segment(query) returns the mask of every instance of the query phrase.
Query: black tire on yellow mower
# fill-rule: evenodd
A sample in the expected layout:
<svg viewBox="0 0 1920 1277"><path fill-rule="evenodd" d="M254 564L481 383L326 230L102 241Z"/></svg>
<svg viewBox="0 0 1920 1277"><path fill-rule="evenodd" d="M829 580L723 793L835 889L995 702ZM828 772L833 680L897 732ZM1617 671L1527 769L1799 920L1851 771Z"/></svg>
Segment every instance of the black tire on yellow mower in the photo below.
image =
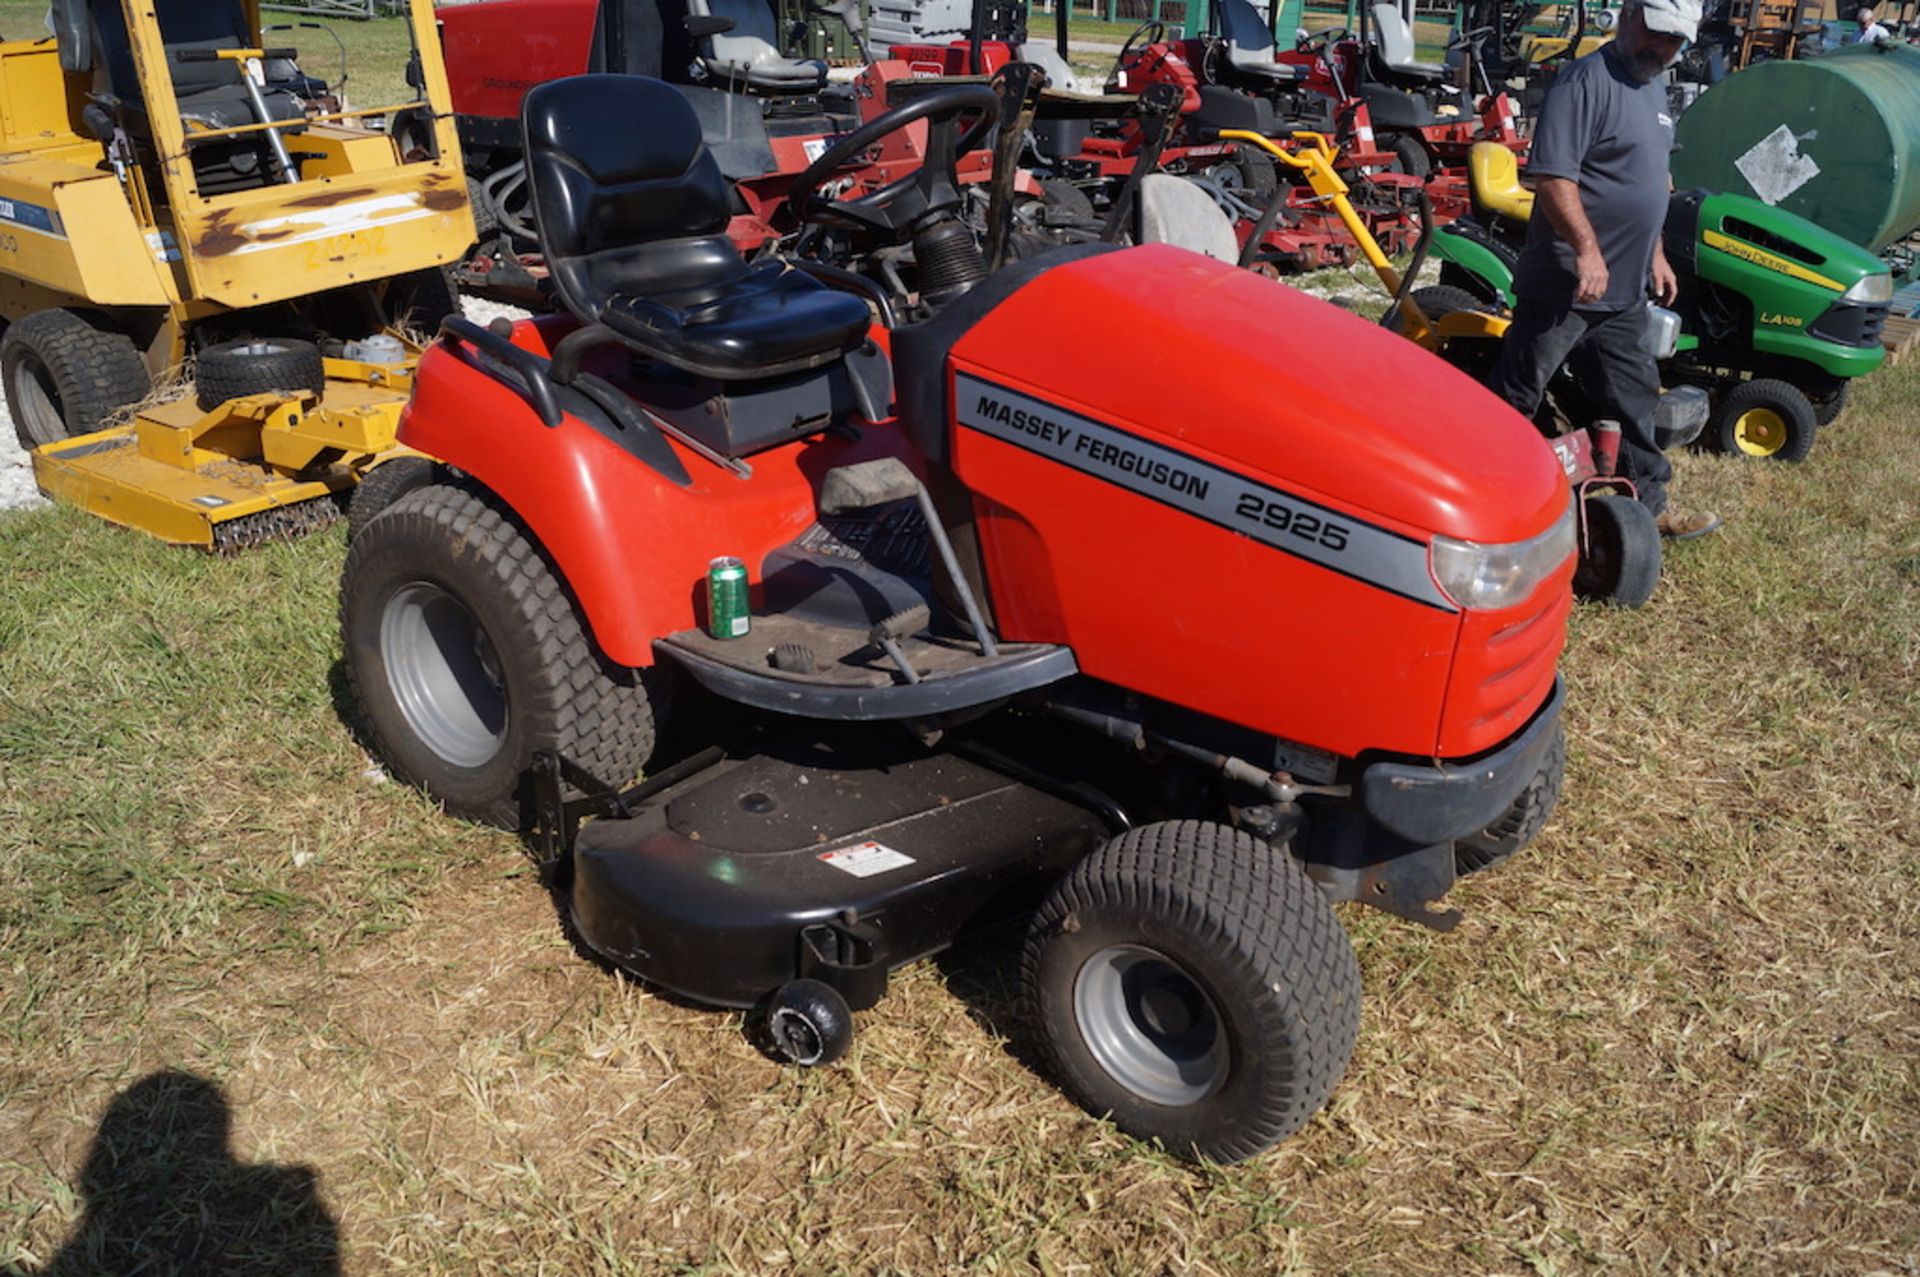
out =
<svg viewBox="0 0 1920 1277"><path fill-rule="evenodd" d="M1717 449L1732 456L1792 462L1804 461L1813 446L1818 427L1815 410L1804 392L1787 381L1769 378L1757 378L1732 387L1718 400L1708 431Z"/></svg>
<svg viewBox="0 0 1920 1277"><path fill-rule="evenodd" d="M561 581L535 542L490 495L462 487L434 484L406 493L371 520L350 543L342 575L340 615L348 676L372 746L394 777L421 788L454 815L511 830L529 829L533 818L529 778L535 752L552 749L610 787L629 784L652 754L655 739L654 696L665 680L612 664L595 646Z"/></svg>
<svg viewBox="0 0 1920 1277"><path fill-rule="evenodd" d="M1180 820L1126 830L1081 861L1056 885L1033 919L1022 960L1023 997L1053 1074L1064 1091L1087 1111L1142 1139L1159 1140L1176 1156L1234 1162L1253 1156L1303 1126L1325 1103L1346 1067L1358 1033L1362 988L1352 947L1324 893L1286 852L1223 824Z"/></svg>
<svg viewBox="0 0 1920 1277"><path fill-rule="evenodd" d="M0 378L19 442L25 450L101 429L120 411L146 398L152 383L135 343L126 335L99 327L83 314L64 308L31 313L10 325L0 340Z"/></svg>
<svg viewBox="0 0 1920 1277"><path fill-rule="evenodd" d="M325 376L322 354L315 344L300 339L276 338L247 338L215 344L202 349L196 357L196 400L202 411L209 411L233 399L264 393L291 394L309 390L316 394L324 392Z"/></svg>

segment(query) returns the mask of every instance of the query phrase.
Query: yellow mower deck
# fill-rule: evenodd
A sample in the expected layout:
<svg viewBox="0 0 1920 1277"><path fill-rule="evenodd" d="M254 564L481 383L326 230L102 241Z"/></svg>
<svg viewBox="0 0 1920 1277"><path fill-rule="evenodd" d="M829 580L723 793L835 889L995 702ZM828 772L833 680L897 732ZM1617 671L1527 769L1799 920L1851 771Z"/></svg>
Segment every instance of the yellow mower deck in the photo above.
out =
<svg viewBox="0 0 1920 1277"><path fill-rule="evenodd" d="M375 365L328 358L324 394L251 394L203 412L190 390L177 399L139 412L130 423L40 447L32 456L37 485L49 495L111 521L174 543L223 552L298 534L331 522L339 512L332 498L351 489L368 469L406 451L394 439L412 382L412 364Z"/></svg>

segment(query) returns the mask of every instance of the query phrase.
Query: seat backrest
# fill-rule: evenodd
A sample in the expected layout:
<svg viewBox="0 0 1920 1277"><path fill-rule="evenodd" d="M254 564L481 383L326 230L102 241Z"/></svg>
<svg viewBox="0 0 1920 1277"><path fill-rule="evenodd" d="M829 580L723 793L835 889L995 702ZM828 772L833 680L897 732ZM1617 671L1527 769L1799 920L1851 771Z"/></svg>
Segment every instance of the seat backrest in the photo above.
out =
<svg viewBox="0 0 1920 1277"><path fill-rule="evenodd" d="M570 77L537 85L523 98L522 123L528 182L541 245L561 299L579 318L598 319L614 296L666 299L676 306L693 305L747 269L726 235L731 215L731 189L704 143L695 111L673 86L645 77L601 74Z"/></svg>
<svg viewBox="0 0 1920 1277"><path fill-rule="evenodd" d="M1381 60L1390 67L1402 68L1419 66L1413 35L1397 5L1378 2L1371 7L1371 15Z"/></svg>
<svg viewBox="0 0 1920 1277"><path fill-rule="evenodd" d="M781 58L771 6L764 0L689 0L688 9L691 15L732 19L734 26L729 30L700 40L703 56L711 61L741 67Z"/></svg>
<svg viewBox="0 0 1920 1277"><path fill-rule="evenodd" d="M225 60L183 63L171 60L172 53L188 49L229 49L249 47L254 43L238 0L157 0L153 8L169 58L169 67L176 97L186 99L197 93L238 87L241 82L237 63ZM90 0L91 38L95 59L96 88L133 105L144 101L120 0Z"/></svg>
<svg viewBox="0 0 1920 1277"><path fill-rule="evenodd" d="M1511 149L1498 143L1484 141L1473 144L1469 151L1468 164L1470 200L1477 218L1490 226L1494 219L1501 217L1524 223L1530 219L1535 195L1520 184L1516 157Z"/></svg>
<svg viewBox="0 0 1920 1277"><path fill-rule="evenodd" d="M1273 61L1274 40L1267 22L1250 0L1220 0L1221 35L1229 45L1230 61L1240 63L1243 59Z"/></svg>
<svg viewBox="0 0 1920 1277"><path fill-rule="evenodd" d="M1071 66L1066 60L1060 57L1054 44L1045 40L1030 40L1018 47L1019 60L1039 66L1047 77L1049 88L1060 93L1079 93L1083 91Z"/></svg>

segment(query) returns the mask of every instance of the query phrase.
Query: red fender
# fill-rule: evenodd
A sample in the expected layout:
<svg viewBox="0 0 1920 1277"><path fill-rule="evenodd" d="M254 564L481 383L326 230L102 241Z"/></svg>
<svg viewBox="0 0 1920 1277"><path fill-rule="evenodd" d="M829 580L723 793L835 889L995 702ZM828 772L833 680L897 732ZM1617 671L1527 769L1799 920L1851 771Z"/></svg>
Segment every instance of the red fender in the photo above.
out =
<svg viewBox="0 0 1920 1277"><path fill-rule="evenodd" d="M834 466L908 451L890 424L866 428L857 442L822 436L755 454L750 482L674 444L692 484L681 488L571 414L550 430L515 390L440 342L424 354L399 431L400 441L462 470L504 502L550 556L605 654L618 664L642 668L654 664L653 639L698 625L705 615L704 582L710 559L723 555L740 556L757 584L765 554L797 536L814 520L818 487L826 471ZM562 316L518 323L514 343L543 356L575 323Z"/></svg>

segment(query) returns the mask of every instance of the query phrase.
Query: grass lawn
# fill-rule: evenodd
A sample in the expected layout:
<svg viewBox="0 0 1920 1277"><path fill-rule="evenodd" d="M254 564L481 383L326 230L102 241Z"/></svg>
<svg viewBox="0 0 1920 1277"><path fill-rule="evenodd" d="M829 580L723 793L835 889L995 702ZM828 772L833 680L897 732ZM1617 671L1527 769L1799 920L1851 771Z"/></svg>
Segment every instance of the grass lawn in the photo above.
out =
<svg viewBox="0 0 1920 1277"><path fill-rule="evenodd" d="M990 951L905 971L840 1068L806 1074L771 1066L742 1039L736 1017L679 1006L586 962L569 946L516 841L442 817L419 795L380 780L342 725L334 596L343 547L339 532L221 562L167 548L62 509L0 515L0 1266L131 1272L136 1257L223 1249L228 1272L320 1272L337 1245L345 1273L991 1272L1092 1273L1903 1272L1920 1245L1920 998L1911 975L1920 937L1920 375L1911 365L1871 377L1804 467L1679 457L1678 494L1728 517L1724 535L1671 551L1667 579L1646 611L1580 610L1568 653L1570 780L1564 805L1532 851L1456 892L1467 921L1446 937L1346 906L1368 986L1363 1039L1333 1106L1290 1143L1239 1169L1185 1167L1081 1114L1027 1066L1006 980Z"/></svg>

